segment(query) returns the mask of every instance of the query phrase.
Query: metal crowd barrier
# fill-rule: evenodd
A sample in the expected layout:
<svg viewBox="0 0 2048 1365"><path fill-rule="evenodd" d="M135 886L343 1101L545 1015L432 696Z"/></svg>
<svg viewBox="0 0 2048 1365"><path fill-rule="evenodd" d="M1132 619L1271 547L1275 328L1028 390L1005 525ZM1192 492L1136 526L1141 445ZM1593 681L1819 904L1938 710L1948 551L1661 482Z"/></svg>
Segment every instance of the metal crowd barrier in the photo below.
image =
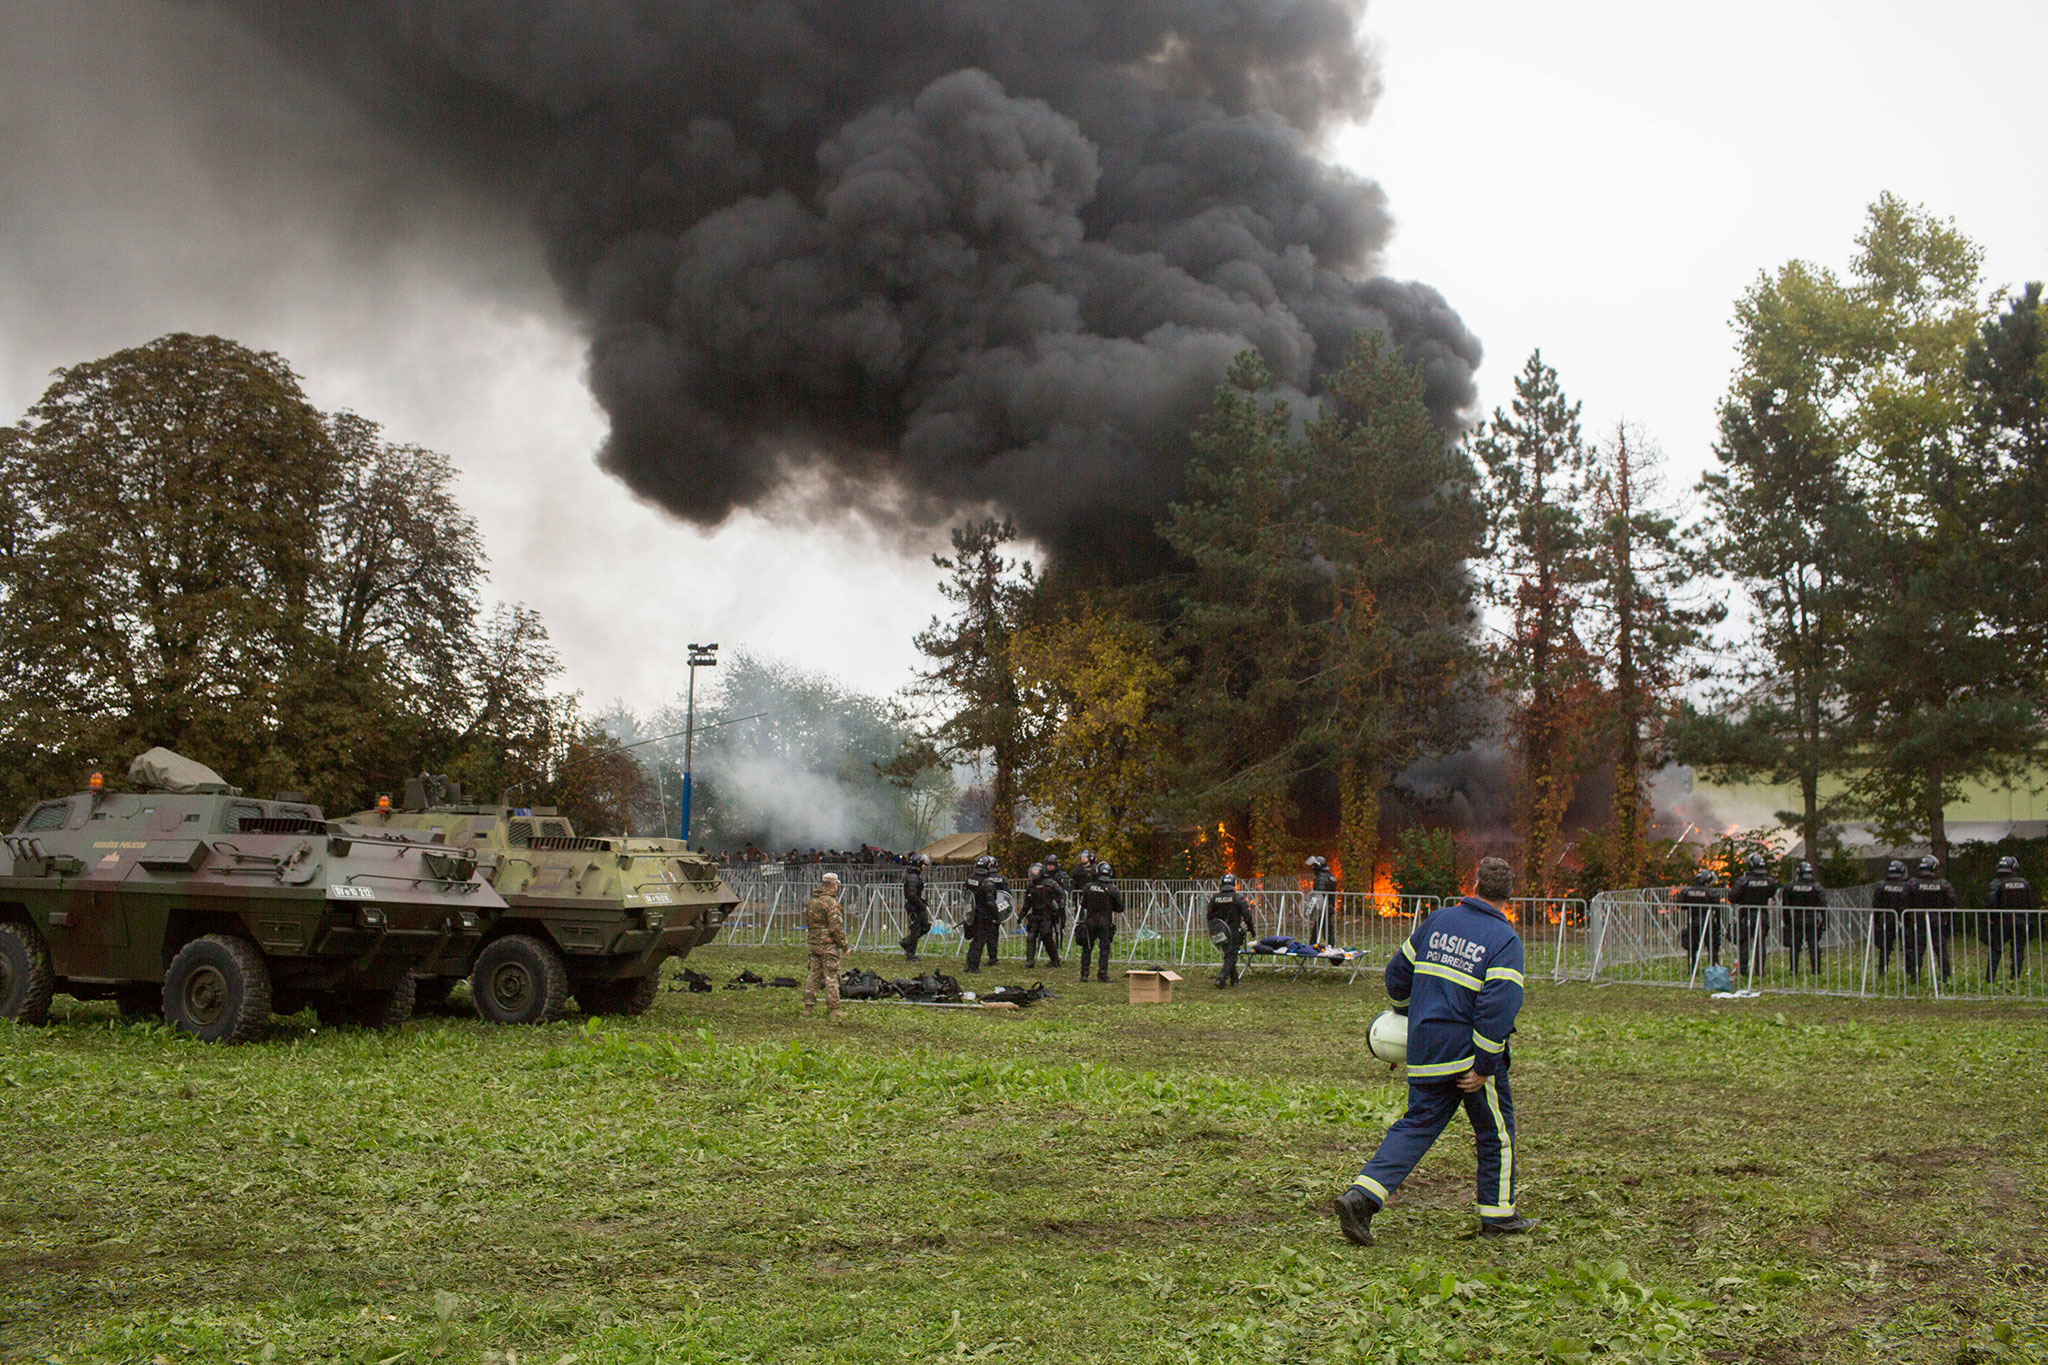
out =
<svg viewBox="0 0 2048 1365"><path fill-rule="evenodd" d="M1829 905L1816 911L1772 905L1755 911L1724 905L1702 911L1672 902L1673 891L1662 889L1602 893L1590 904L1585 955L1560 975L1600 982L1700 988L1709 964L1727 966L1737 989L1771 993L1835 995L1877 999L2048 1000L2048 915L2040 911L1938 910L1878 911L1869 906L1869 886L1829 892Z"/></svg>
<svg viewBox="0 0 2048 1365"><path fill-rule="evenodd" d="M735 946L801 946L806 940L802 909L825 870L838 870L851 952L896 954L907 927L900 868L857 865L819 869L809 864L796 875L754 875L751 868L728 869L725 882L740 898L718 941ZM1329 898L1312 892L1246 890L1259 936L1280 934L1360 951L1351 970L1380 969L1420 915L1437 906L1434 898L1341 893ZM1112 961L1192 967L1218 967L1222 957L1208 934L1206 905L1218 884L1188 879L1117 879L1125 904L1112 950ZM945 959L964 956L965 944L960 928L969 910L964 869L944 868L926 877L925 896L934 931L920 944L920 955ZM1024 953L1023 887L1011 887L1017 909L1003 927L1001 956ZM1063 961L1075 951L1071 941L1078 908L1071 903L1060 950ZM1246 955L1240 963L1269 960ZM1282 964L1303 959L1272 959Z"/></svg>

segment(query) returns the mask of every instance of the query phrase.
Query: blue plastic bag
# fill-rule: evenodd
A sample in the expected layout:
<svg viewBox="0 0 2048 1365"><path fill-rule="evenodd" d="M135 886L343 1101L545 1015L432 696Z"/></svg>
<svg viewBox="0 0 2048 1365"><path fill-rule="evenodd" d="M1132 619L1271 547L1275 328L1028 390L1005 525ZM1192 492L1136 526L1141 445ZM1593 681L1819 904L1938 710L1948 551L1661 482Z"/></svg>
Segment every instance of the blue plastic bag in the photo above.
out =
<svg viewBox="0 0 2048 1365"><path fill-rule="evenodd" d="M1727 993L1733 990L1732 974L1727 967L1719 964L1712 964L1705 968L1703 980L1704 988L1708 993Z"/></svg>

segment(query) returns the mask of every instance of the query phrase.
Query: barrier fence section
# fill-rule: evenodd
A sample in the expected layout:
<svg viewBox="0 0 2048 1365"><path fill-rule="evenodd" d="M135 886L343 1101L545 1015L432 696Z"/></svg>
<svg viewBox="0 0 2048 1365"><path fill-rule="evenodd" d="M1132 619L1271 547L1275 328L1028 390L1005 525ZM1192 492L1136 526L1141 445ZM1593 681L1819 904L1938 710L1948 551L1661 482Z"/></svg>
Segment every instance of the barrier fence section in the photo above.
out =
<svg viewBox="0 0 2048 1365"><path fill-rule="evenodd" d="M1345 893L1327 897L1311 892L1246 890L1258 936L1278 934L1360 951L1351 968L1381 967L1419 917L1437 906L1434 898ZM1210 936L1205 908L1218 883L1187 879L1117 879L1125 901L1112 951L1112 961L1198 968L1221 966L1221 952ZM795 877L745 868L726 869L725 881L739 899L719 940L731 946L801 946L806 940L802 909L823 873L804 868ZM850 952L897 954L908 926L900 868L851 865L838 869ZM947 959L964 957L966 939L961 929L970 909L963 876L927 877L924 893L933 928L919 947L920 956ZM1002 927L1000 956L1024 953L1023 887L1012 886L1013 911ZM1063 961L1072 954L1077 907L1071 900L1059 952ZM1270 960L1243 955L1241 965ZM1301 965L1305 960L1285 957L1277 962Z"/></svg>
<svg viewBox="0 0 2048 1365"><path fill-rule="evenodd" d="M1868 886L1830 892L1825 908L1686 906L1673 902L1674 890L1661 888L1603 893L1590 903L1584 966L1567 974L1589 981L1700 988L1709 964L1727 966L1737 989L1776 993L1825 994L1877 999L2048 1000L2048 916L2039 911L1873 910Z"/></svg>

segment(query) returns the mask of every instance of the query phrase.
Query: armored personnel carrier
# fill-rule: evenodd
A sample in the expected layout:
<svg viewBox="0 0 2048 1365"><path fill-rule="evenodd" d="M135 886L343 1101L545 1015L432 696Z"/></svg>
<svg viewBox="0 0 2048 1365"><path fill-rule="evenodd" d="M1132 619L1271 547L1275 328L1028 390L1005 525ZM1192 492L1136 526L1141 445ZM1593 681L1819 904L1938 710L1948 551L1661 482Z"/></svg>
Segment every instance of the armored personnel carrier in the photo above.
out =
<svg viewBox="0 0 2048 1365"><path fill-rule="evenodd" d="M361 837L330 823L309 803L246 797L209 769L157 748L134 761L128 792L107 791L96 773L89 791L34 805L5 839L0 868L0 1015L39 1023L56 992L117 1002L125 1016L156 1015L205 1041L240 1042L257 1037L271 1017L314 1007L323 1020L389 1028L411 1016L416 973L435 978L466 963L504 908L470 853L412 837Z"/></svg>
<svg viewBox="0 0 2048 1365"><path fill-rule="evenodd" d="M582 837L553 809L465 803L460 788L439 777L408 779L402 806L358 812L346 819L352 829L436 835L450 848L475 856L508 908L486 935L470 966L419 986L423 999L445 998L461 975L468 975L474 1008L486 1020L510 1024L543 1023L560 1016L572 996L585 1013L638 1015L650 1008L658 990L661 963L711 941L738 901L710 860L675 840L626 836Z"/></svg>

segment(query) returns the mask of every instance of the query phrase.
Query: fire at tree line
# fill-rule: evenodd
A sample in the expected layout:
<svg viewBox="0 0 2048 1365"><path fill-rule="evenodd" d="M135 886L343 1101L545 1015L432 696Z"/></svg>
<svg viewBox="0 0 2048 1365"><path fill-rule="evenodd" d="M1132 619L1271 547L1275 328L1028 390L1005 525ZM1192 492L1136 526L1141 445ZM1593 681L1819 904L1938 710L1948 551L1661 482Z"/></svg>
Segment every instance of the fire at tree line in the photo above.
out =
<svg viewBox="0 0 2048 1365"><path fill-rule="evenodd" d="M1309 850L1408 892L1451 893L1480 852L1510 852L1530 896L1688 881L1702 850L1650 835L1649 776L1670 762L1799 792L1783 828L1836 884L1867 879L1835 838L1846 819L1949 858L1942 812L1967 782L2023 782L2039 767L2048 672L2048 582L2034 510L2048 504L2048 314L2040 286L1988 291L1978 248L1951 224L1887 195L1872 206L1846 276L1799 260L1761 275L1734 305L1739 362L1720 407L1714 465L1694 491L1665 486L1653 444L1629 424L1588 435L1556 371L1532 354L1505 410L1448 434L1425 407L1420 370L1368 333L1308 400L1283 401L1255 350L1233 363L1187 447L1181 490L1157 515L1106 517L1102 553L1034 572L1001 521L969 521L936 560L950 612L917 637L925 668L900 698L877 700L754 654L727 661L724 694L699 723L763 714L699 736L696 844L731 848L832 840L778 795L792 774L830 793L844 841L915 847L972 804L1005 866L1051 845L1095 850L1130 875L1294 874ZM559 664L536 612L483 602L487 559L442 455L394 441L363 417L315 410L284 360L220 338L178 334L67 369L0 441L0 796L13 814L162 744L253 790L286 790L347 810L421 771L559 810L581 829L661 830L673 825L672 752L637 740L681 728L679 715L596 714L556 686ZM1761 839L1751 833L1707 851L1730 867ZM2014 848L2036 880L2048 874L2048 849ZM951 774L964 765L982 776L963 799ZM1591 794L1607 808L1576 829Z"/></svg>

